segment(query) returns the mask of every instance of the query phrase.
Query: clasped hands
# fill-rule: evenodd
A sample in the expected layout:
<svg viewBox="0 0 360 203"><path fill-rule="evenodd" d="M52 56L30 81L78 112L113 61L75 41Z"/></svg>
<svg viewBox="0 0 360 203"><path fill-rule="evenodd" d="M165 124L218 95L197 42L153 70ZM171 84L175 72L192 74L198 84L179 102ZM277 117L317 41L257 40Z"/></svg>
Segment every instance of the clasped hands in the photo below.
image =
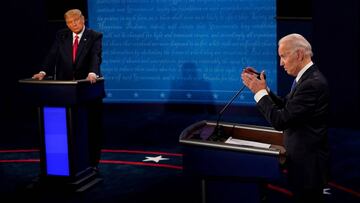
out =
<svg viewBox="0 0 360 203"><path fill-rule="evenodd" d="M241 74L241 77L244 85L250 89L250 91L254 93L255 94L259 91L263 89L267 90L267 86L265 78L264 71L261 71L260 76L259 78L259 73L252 67L247 67L245 68L244 68Z"/></svg>

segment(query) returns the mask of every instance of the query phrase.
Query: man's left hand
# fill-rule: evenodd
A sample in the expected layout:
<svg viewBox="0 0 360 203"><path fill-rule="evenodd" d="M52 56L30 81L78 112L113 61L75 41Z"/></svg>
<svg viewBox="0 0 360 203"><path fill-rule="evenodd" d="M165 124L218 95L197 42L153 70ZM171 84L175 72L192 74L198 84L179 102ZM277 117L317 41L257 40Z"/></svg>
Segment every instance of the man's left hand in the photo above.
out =
<svg viewBox="0 0 360 203"><path fill-rule="evenodd" d="M95 76L97 75L93 73L89 73L86 79L90 81L91 84L96 83L97 76Z"/></svg>
<svg viewBox="0 0 360 203"><path fill-rule="evenodd" d="M264 77L264 72L262 71L260 75L260 81L257 77L257 75L248 73L244 71L243 71L241 75L242 81L243 79L243 84L246 86L255 94L259 91L263 89L266 89L267 85L266 86L266 81Z"/></svg>

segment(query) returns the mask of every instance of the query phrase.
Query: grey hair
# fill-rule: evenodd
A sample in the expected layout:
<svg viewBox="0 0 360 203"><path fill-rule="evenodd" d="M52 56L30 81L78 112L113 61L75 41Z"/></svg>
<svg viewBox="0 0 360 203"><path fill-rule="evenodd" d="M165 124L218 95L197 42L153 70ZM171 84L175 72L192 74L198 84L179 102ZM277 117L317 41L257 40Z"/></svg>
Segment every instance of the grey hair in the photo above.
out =
<svg viewBox="0 0 360 203"><path fill-rule="evenodd" d="M278 45L283 44L281 43L287 42L294 51L300 49L304 50L304 54L309 56L312 57L313 55L311 44L301 35L296 33L294 33L285 36L279 40Z"/></svg>

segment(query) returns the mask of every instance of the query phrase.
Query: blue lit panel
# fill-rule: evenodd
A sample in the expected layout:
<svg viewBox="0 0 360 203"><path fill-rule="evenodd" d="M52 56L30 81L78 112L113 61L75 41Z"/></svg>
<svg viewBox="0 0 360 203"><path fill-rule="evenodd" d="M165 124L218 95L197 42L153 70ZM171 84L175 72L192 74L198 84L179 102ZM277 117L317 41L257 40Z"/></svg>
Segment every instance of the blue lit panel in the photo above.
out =
<svg viewBox="0 0 360 203"><path fill-rule="evenodd" d="M69 171L68 148L67 132L66 117L66 107L44 107L44 121L45 143L46 165L46 170L48 175L69 176Z"/></svg>

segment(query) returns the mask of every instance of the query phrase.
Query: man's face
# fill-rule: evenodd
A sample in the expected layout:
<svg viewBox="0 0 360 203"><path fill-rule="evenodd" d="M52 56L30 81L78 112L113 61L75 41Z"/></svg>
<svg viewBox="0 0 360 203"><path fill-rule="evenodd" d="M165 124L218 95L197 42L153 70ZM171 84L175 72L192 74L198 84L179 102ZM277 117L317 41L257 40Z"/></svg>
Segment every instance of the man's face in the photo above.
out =
<svg viewBox="0 0 360 203"><path fill-rule="evenodd" d="M278 49L278 53L280 58L280 66L283 66L284 70L290 75L296 77L301 68L301 65L298 59L299 58L298 51L299 50L293 50L288 46L287 45L285 41L284 43L280 44Z"/></svg>
<svg viewBox="0 0 360 203"><path fill-rule="evenodd" d="M69 15L71 16L67 16L65 20L66 22L66 24L71 31L78 34L79 33L81 32L84 26L84 18L83 16L75 15Z"/></svg>

